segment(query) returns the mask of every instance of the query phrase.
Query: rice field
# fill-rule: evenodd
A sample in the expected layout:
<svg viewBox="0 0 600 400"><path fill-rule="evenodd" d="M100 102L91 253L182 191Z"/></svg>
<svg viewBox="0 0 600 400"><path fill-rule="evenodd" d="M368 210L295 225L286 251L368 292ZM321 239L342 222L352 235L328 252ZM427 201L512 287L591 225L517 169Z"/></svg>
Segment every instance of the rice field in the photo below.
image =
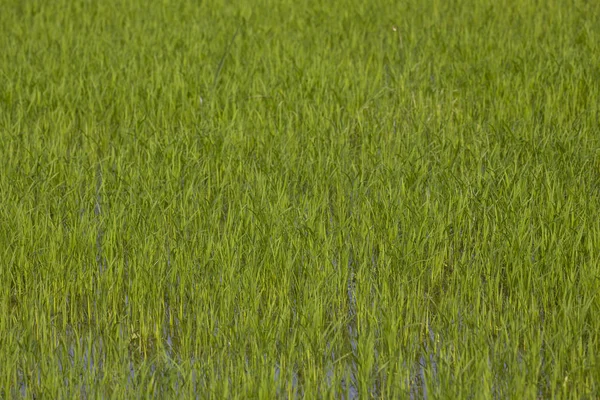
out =
<svg viewBox="0 0 600 400"><path fill-rule="evenodd" d="M600 2L581 0L410 0L268 1L0 0L0 399L95 398L520 399L599 399L600 395Z"/></svg>

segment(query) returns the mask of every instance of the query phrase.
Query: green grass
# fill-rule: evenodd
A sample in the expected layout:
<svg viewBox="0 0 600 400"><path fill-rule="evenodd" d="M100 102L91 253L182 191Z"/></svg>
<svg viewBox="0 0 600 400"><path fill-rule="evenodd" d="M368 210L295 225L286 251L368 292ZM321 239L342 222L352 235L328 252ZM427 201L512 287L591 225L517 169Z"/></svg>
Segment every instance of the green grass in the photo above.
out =
<svg viewBox="0 0 600 400"><path fill-rule="evenodd" d="M600 2L582 0L534 2L521 0L291 1L76 1L0 0L0 398L353 398L599 398L600 392L600 177Z"/></svg>

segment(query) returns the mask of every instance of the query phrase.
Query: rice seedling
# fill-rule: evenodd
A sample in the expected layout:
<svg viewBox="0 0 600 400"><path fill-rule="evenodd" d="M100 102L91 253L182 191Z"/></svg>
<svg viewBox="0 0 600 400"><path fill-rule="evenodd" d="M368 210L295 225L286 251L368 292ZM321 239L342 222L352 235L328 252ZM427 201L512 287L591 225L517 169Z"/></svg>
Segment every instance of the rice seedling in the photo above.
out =
<svg viewBox="0 0 600 400"><path fill-rule="evenodd" d="M600 114L600 2L550 0L541 5L518 0L319 2L313 0L240 2L175 0L170 2L0 0L0 366L0 398L594 398L600 395L600 299Z"/></svg>

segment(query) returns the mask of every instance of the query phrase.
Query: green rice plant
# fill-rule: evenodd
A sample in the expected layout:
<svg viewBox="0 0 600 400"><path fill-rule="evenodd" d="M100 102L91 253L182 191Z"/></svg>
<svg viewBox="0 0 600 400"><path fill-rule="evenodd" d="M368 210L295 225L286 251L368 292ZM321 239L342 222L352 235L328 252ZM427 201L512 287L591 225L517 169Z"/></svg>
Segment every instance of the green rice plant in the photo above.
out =
<svg viewBox="0 0 600 400"><path fill-rule="evenodd" d="M174 0L169 2L0 0L0 366L0 398L596 398L600 393L598 296L600 271L600 24L600 2L551 0L541 4L516 0L320 2L310 0L241 2Z"/></svg>

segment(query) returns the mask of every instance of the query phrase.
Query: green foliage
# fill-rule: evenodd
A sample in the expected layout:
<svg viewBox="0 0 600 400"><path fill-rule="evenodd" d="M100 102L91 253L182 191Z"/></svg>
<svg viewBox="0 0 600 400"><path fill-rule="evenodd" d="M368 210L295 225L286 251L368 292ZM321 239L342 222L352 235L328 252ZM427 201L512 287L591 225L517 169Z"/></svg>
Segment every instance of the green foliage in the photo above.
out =
<svg viewBox="0 0 600 400"><path fill-rule="evenodd" d="M600 318L600 113L600 2L553 0L538 4L521 0L293 1L78 1L0 0L0 398L275 398L597 398L600 394Z"/></svg>

